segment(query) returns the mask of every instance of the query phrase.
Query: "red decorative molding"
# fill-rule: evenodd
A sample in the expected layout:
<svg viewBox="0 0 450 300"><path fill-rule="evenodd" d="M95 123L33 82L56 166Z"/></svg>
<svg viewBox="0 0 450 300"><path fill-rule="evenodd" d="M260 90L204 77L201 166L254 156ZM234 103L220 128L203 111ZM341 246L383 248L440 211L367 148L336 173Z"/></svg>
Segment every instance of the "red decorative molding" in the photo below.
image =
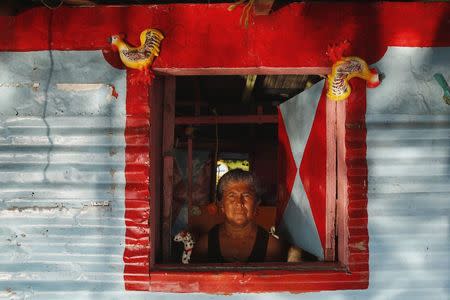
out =
<svg viewBox="0 0 450 300"><path fill-rule="evenodd" d="M355 78L350 81L353 91L345 103L345 137L344 135L345 148L346 182L347 182L346 199L347 202L344 208L346 218L345 225L346 235L345 233L346 244L344 252L345 257L343 260L351 274L359 274L368 278L369 272L369 238L367 226L368 222L367 205L368 200L367 195L367 189L368 173L366 157L366 138L367 132L365 123L366 105L366 82L361 79Z"/></svg>
<svg viewBox="0 0 450 300"><path fill-rule="evenodd" d="M43 7L28 10L15 17L0 16L0 50L19 51L44 50L88 50L109 48L107 37L117 33L126 33L129 43L137 45L140 31L149 27L160 29L165 36L161 46L161 53L153 65L155 70L168 70L204 68L240 69L245 74L244 68L308 68L329 67L330 63L326 54L327 46L347 40L351 43L347 53L365 59L369 64L377 61L383 56L388 46L449 46L450 34L448 24L449 6L446 2L430 3L417 2L413 3L377 2L367 3L324 3L311 3L292 3L266 16L257 16L247 29L239 24L241 10L227 11L228 4L182 4L139 6L102 6L78 8L64 7L52 10Z"/></svg>
<svg viewBox="0 0 450 300"><path fill-rule="evenodd" d="M150 144L149 140L150 126L150 112L148 103L149 91L149 86L142 84L130 84L130 77L133 77L133 73L139 71L127 69L126 119L125 140L126 144L125 153L126 166L125 167L125 177L126 181L125 194L125 222L126 226L125 247L123 258L125 266L124 269L124 276L125 288L128 290L149 290L149 261L150 241L149 214L150 210L149 201L149 179L150 161L149 152Z"/></svg>

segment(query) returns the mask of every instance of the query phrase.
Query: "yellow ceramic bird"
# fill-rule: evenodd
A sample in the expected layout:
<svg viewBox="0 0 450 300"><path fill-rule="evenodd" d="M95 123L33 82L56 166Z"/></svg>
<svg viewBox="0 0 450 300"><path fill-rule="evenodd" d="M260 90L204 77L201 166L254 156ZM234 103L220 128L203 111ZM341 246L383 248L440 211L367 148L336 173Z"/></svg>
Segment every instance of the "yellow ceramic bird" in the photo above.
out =
<svg viewBox="0 0 450 300"><path fill-rule="evenodd" d="M332 100L337 101L345 100L351 94L351 88L348 81L352 78L357 77L361 78L367 81L367 87L373 88L379 85L380 83L379 75L376 69L368 67L367 63L362 59L358 57L342 57L342 59L334 63L332 69L332 73L327 76L329 81L328 88L327 97Z"/></svg>
<svg viewBox="0 0 450 300"><path fill-rule="evenodd" d="M165 38L159 30L153 29L147 29L142 31L140 35L140 39L141 45L137 47L133 47L125 43L122 38L118 35L114 35L110 37L110 42L114 49L119 51L120 58L123 63L129 68L136 69L147 72L149 67L152 63L155 57L159 55L160 48L159 50L161 40Z"/></svg>

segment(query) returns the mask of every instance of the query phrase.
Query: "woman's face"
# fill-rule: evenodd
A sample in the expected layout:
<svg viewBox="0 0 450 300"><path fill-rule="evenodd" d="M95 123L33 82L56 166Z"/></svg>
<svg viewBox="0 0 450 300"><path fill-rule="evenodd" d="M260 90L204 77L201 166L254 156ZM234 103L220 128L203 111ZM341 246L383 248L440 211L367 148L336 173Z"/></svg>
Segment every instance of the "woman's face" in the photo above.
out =
<svg viewBox="0 0 450 300"><path fill-rule="evenodd" d="M221 204L221 209L225 216L228 223L237 226L244 226L252 222L255 216L257 205L257 200L256 191L253 185L247 182L235 181L229 181L224 187Z"/></svg>

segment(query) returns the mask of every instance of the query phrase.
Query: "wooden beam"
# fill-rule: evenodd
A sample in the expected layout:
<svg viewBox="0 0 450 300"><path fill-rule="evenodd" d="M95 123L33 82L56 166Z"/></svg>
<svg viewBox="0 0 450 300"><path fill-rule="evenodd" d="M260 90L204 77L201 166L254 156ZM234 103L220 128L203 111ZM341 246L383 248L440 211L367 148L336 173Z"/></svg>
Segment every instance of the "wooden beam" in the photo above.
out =
<svg viewBox="0 0 450 300"><path fill-rule="evenodd" d="M171 234L172 212L173 188L173 171L174 159L173 155L174 137L175 98L175 92L176 84L175 77L170 76L165 78L164 87L163 124L163 150L162 148L163 156L163 205L162 228L162 241L163 261L168 263L171 253Z"/></svg>
<svg viewBox="0 0 450 300"><path fill-rule="evenodd" d="M265 75L325 75L331 73L331 67L299 67L301 68L293 67L294 68L286 67L267 67L263 66L259 67L230 68L219 67L221 68L210 67L189 68L189 67L182 68L172 67L174 68L158 67L156 66L152 69L156 75L190 76L195 75L246 75L248 74Z"/></svg>
<svg viewBox="0 0 450 300"><path fill-rule="evenodd" d="M256 123L260 124L267 123L271 123L275 124L278 123L278 115L235 115L233 116L210 116L188 117L175 117L175 125L203 125L226 124L252 124Z"/></svg>
<svg viewBox="0 0 450 300"><path fill-rule="evenodd" d="M269 15L275 2L275 0L255 0L254 7L254 11L255 15Z"/></svg>

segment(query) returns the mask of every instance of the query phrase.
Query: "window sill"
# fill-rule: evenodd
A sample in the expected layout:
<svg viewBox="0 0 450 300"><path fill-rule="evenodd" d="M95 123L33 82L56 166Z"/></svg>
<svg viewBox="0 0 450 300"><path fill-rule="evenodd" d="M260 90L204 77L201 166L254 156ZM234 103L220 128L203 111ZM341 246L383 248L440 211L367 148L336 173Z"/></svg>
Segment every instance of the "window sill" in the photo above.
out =
<svg viewBox="0 0 450 300"><path fill-rule="evenodd" d="M273 271L277 270L290 271L346 271L347 269L339 263L331 262L314 262L292 263L273 262L273 263L265 262L267 263L225 263L191 264L187 265L177 264L158 264L152 267L152 273L155 271L186 271L190 272L205 271L210 271L216 273L216 271L236 271L241 272L264 271Z"/></svg>
<svg viewBox="0 0 450 300"><path fill-rule="evenodd" d="M301 293L306 292L330 290L367 288L368 280L368 272L353 274L340 264L336 263L328 263L314 262L312 263L282 264L278 263L250 264L201 264L181 266L177 265L156 265L149 275L149 290L154 292L201 293L225 294L238 293L281 292Z"/></svg>

